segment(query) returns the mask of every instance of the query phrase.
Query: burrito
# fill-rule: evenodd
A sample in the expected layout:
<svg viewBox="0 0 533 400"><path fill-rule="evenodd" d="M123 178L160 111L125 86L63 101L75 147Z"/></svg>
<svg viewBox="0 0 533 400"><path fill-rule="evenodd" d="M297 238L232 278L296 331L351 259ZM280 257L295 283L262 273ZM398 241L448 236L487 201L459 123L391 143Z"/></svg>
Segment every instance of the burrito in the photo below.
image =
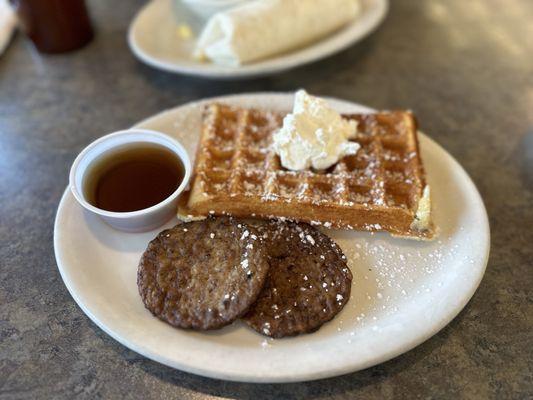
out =
<svg viewBox="0 0 533 400"><path fill-rule="evenodd" d="M361 8L359 0L257 0L217 14L209 19L198 40L195 51L195 57L201 59L208 59L217 64L232 66L236 66L284 52L310 43L338 29L352 20L359 14Z"/></svg>

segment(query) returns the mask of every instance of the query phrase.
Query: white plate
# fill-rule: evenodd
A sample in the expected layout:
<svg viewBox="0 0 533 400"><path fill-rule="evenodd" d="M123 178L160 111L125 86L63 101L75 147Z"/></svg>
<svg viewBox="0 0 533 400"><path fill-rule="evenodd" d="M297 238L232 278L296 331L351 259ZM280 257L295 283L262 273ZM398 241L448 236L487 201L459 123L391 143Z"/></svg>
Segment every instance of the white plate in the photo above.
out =
<svg viewBox="0 0 533 400"><path fill-rule="evenodd" d="M385 233L371 234L363 232L328 231L346 253L354 276L351 299L339 315L315 333L284 339L267 339L238 322L221 330L203 333L175 329L153 317L144 307L137 290L136 275L138 261L148 242L161 230L140 234L129 234L114 230L81 208L67 189L57 211L54 235L56 260L63 279L72 296L87 315L102 329L125 346L147 357L172 367L206 376L230 380L260 382L281 382L310 380L343 374L375 365L409 350L432 336L454 318L466 304L476 289L484 273L489 253L489 227L484 205L473 183L458 163L434 141L421 133L420 142L435 205L435 221L440 230L440 238L431 242L396 239ZM158 130L178 138L193 157L199 133L203 101L171 109L139 123L136 127ZM218 98L217 100L239 105L284 110L290 110L293 94L249 94ZM342 112L367 112L372 110L355 104L330 100Z"/></svg>
<svg viewBox="0 0 533 400"><path fill-rule="evenodd" d="M145 5L134 18L129 28L128 41L130 48L139 59L149 65L167 71L213 78L222 78L226 79L268 75L324 58L342 50L357 42L370 33L383 21L388 9L388 0L362 0L363 8L362 14L351 23L333 34L307 47L264 60L238 67L226 67L193 59L192 55L194 40L185 41L178 38L176 18L172 9L171 0L152 0ZM189 16L184 16L184 20L198 29L198 22Z"/></svg>

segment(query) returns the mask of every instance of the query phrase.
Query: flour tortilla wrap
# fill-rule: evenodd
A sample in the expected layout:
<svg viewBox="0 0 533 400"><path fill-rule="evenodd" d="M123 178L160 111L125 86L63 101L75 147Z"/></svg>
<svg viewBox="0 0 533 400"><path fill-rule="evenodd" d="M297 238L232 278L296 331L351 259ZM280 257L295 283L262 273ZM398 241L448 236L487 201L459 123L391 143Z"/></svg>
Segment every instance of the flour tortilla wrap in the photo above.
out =
<svg viewBox="0 0 533 400"><path fill-rule="evenodd" d="M336 30L355 18L361 10L359 0L257 0L245 5L214 15L207 23L198 41L195 53L196 58L209 59L217 64L235 66L287 51L297 47L305 45Z"/></svg>

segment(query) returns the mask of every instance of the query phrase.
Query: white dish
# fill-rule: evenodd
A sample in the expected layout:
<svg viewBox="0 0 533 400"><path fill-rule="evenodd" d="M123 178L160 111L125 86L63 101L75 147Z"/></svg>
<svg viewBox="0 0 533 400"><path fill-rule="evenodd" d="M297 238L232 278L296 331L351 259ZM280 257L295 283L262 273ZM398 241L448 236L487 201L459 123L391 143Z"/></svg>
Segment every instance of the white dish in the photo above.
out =
<svg viewBox="0 0 533 400"><path fill-rule="evenodd" d="M102 329L125 346L147 357L175 368L205 376L229 380L259 382L283 382L309 380L334 376L373 366L407 351L434 335L458 314L474 293L484 273L489 253L489 229L487 215L482 201L473 183L458 163L443 148L421 133L420 143L435 206L435 221L440 230L440 238L431 242L396 239L385 233L371 234L363 232L328 231L346 253L354 276L351 299L339 315L315 333L284 339L267 339L238 322L221 330L203 333L175 329L155 318L144 308L136 287L137 263L147 244L160 230L135 235L114 230L78 205L69 190L65 192L57 212L54 234L54 245L57 263L66 286L83 311ZM139 123L135 127L160 131L176 137L193 157L199 134L202 106L212 99L171 109ZM215 99L242 106L284 110L291 110L293 94L246 94ZM367 107L331 99L333 106L344 112L371 112Z"/></svg>
<svg viewBox="0 0 533 400"><path fill-rule="evenodd" d="M142 232L158 228L170 219L175 213L180 194L188 187L192 166L187 152L179 142L167 135L154 131L142 129L131 129L112 133L102 137L91 143L77 156L70 170L69 185L72 193L80 205L90 212L97 215L114 228L129 232ZM130 212L114 212L101 209L89 203L85 195L86 173L97 159L103 154L126 145L137 145L145 143L157 144L174 152L181 161L184 168L184 176L180 185L170 196L159 203L147 208Z"/></svg>
<svg viewBox="0 0 533 400"><path fill-rule="evenodd" d="M352 22L335 33L309 46L264 60L238 67L226 67L207 62L201 62L194 59L192 55L195 41L180 39L177 32L177 20L172 9L171 0L152 0L145 5L134 18L129 28L128 41L130 48L139 59L149 65L166 71L212 78L230 79L261 76L272 74L309 63L326 57L345 49L370 33L383 21L388 9L388 0L362 0L362 14ZM183 12L182 23L190 24L195 32L199 32L201 28L199 21Z"/></svg>

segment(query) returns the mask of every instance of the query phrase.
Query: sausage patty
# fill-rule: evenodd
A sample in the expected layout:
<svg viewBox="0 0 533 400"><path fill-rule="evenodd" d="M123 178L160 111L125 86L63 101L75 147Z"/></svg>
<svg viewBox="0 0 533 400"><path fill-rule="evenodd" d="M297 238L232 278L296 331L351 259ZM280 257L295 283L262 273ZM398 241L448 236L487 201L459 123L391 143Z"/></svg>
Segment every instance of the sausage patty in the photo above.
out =
<svg viewBox="0 0 533 400"><path fill-rule="evenodd" d="M336 243L326 235L309 225L300 223L269 222L271 223L259 222L254 223L263 238L268 249L270 269L264 287L255 303L243 318L248 325L262 334L277 338L315 331L332 318L341 310L349 299L351 287L352 275L346 263L346 258Z"/></svg>
<svg viewBox="0 0 533 400"><path fill-rule="evenodd" d="M154 316L177 327L199 330L207 330L219 328L232 322L244 314L256 299L265 281L269 267L265 250L255 228L239 220L228 218L209 218L205 220L181 224L162 232L150 242L140 261L137 278L138 289L145 306Z"/></svg>

